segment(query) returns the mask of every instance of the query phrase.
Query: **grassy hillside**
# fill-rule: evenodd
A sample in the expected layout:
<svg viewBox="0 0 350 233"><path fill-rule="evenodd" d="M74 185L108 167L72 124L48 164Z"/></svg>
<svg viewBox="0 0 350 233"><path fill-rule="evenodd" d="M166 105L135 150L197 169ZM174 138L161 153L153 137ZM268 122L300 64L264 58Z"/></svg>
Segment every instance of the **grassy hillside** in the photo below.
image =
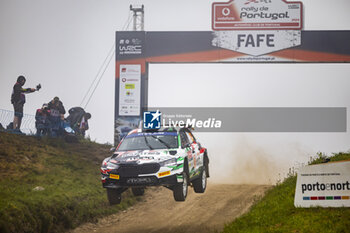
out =
<svg viewBox="0 0 350 233"><path fill-rule="evenodd" d="M236 232L318 232L350 232L350 208L294 208L294 198L296 183L296 176L291 176L282 183L269 190L265 196L253 206L249 212L227 225L225 227L223 232L227 233ZM338 161L350 159L350 153L340 153L330 157L330 161ZM319 153L319 156L310 163L315 164L325 161L325 156Z"/></svg>
<svg viewBox="0 0 350 233"><path fill-rule="evenodd" d="M85 221L92 221L102 215L114 213L136 202L135 198L126 191L122 204L112 207L108 204L105 191L101 186L99 169L103 158L108 156L109 146L99 144L86 141L81 143L69 144L59 139L39 139L32 137L0 133L0 232L63 232L67 229L72 228ZM41 187L45 189L40 191Z"/></svg>

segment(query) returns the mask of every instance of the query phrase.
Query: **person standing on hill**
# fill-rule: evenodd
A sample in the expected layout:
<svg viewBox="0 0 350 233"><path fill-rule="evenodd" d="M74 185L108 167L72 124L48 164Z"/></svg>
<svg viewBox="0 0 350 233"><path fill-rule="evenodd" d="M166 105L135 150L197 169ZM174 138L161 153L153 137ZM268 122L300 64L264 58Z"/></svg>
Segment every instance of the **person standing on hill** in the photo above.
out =
<svg viewBox="0 0 350 233"><path fill-rule="evenodd" d="M85 131L87 131L89 129L88 120L91 119L91 114L89 113L85 113L81 119L79 126L79 131L82 136L85 137Z"/></svg>
<svg viewBox="0 0 350 233"><path fill-rule="evenodd" d="M41 86L40 87L40 83L35 90L35 88L23 88L24 83L25 85L26 80L24 76L19 76L13 88L13 91L11 97L11 103L13 104L15 115L14 113L13 128L15 130L20 130L23 114L23 107L26 101L25 96L26 93L31 93L39 90Z"/></svg>

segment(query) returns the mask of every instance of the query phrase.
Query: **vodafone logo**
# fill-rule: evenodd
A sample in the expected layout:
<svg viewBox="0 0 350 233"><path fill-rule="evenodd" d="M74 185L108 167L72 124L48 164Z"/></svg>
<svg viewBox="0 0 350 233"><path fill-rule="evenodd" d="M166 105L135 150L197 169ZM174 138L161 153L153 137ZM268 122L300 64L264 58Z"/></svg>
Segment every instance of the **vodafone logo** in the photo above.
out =
<svg viewBox="0 0 350 233"><path fill-rule="evenodd" d="M232 11L228 8L226 7L224 8L223 8L221 13L222 13L223 16L228 16L231 12Z"/></svg>
<svg viewBox="0 0 350 233"><path fill-rule="evenodd" d="M225 22L239 21L239 14L236 12L238 12L235 6L232 2L228 2L230 3L219 3L217 4L213 3L213 12L215 20L216 21L221 22Z"/></svg>

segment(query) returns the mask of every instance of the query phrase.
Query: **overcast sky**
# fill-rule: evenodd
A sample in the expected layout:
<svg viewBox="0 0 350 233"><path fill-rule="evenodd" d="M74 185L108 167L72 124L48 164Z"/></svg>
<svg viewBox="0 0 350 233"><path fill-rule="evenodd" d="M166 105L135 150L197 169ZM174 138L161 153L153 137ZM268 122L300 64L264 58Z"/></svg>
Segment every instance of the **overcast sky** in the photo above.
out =
<svg viewBox="0 0 350 233"><path fill-rule="evenodd" d="M0 0L0 109L12 110L10 99L13 85L19 75L25 75L27 79L26 87L34 87L37 83L42 83L42 90L27 96L24 112L34 116L36 109L58 95L67 109L78 106L115 40L115 31L122 29L129 16L129 4L145 4L145 31L211 31L211 4L215 1L192 0L146 0L142 1L108 0ZM275 65L261 64L250 65L246 64L178 65L155 65L150 66L150 106L220 106L259 107L263 106L324 107L350 107L349 76L350 64L327 64ZM220 135L212 134L201 136L213 152L218 151L214 138L224 137L223 144L235 145L239 142L263 149L276 156L287 152L296 156L300 155L305 161L305 155L320 151L330 152L350 149L350 137L348 133L336 133L332 134L224 134ZM87 108L92 114L89 133L92 139L101 142L113 142L115 64L113 59ZM304 0L304 30L350 30L350 0ZM180 82L203 87L208 95L199 94L197 87L187 94L191 96L192 102L187 99L158 98L162 86L169 85L169 81L177 79L177 83L173 87L178 89ZM216 82L230 83L222 90L215 88ZM238 147L233 148L223 147L226 151L234 151ZM279 148L270 150L277 143L281 144ZM209 94L216 98L208 98Z"/></svg>

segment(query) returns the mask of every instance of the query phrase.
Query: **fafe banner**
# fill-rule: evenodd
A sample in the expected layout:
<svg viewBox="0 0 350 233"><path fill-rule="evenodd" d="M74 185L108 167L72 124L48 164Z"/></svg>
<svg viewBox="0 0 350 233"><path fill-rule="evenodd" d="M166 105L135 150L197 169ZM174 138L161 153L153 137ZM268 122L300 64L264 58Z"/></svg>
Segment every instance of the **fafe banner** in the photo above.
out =
<svg viewBox="0 0 350 233"><path fill-rule="evenodd" d="M144 113L148 108L148 63L254 63L258 62L269 63L277 63L281 62L290 63L326 62L333 63L350 62L350 31L303 31L303 7L301 2L280 0L234 0L227 2L217 2L212 4L212 10L213 16L212 21L213 31L184 31L166 32L122 31L116 32L116 58L115 111L115 143L131 130L139 126ZM301 121L293 121L289 128L284 128L268 122L250 128L244 127L238 128L233 123L231 131L257 131L261 132L272 131L298 131L305 124ZM343 124L327 125L328 129L315 124L307 131L343 131ZM211 120L203 119L203 126L212 125L219 127L219 119ZM334 114L330 122L344 122L337 121L339 116L343 119L344 114ZM226 121L222 121L221 127L226 127ZM326 114L320 119L328 119ZM262 113L271 114L270 110ZM194 124L200 124L200 120ZM133 72L128 72L129 68Z"/></svg>

